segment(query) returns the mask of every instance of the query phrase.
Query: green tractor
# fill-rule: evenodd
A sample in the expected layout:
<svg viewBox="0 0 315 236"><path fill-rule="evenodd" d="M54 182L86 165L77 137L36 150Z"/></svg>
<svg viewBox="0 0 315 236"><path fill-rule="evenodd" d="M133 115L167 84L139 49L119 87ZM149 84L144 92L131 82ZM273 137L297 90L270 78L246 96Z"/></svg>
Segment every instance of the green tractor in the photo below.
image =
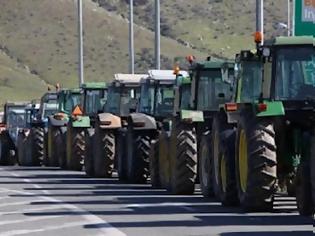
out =
<svg viewBox="0 0 315 236"><path fill-rule="evenodd" d="M70 117L67 125L66 148L66 163L62 163L66 168L70 170L81 171L84 165L85 160L88 163L85 166L86 171L90 173L89 162L85 159L88 157L87 152L90 150L87 150L87 142L90 142L89 138L94 126L97 114L101 111L106 101L107 92L106 83L104 82L90 82L82 85L81 90L82 95L81 98L81 106L77 105L74 109Z"/></svg>
<svg viewBox="0 0 315 236"><path fill-rule="evenodd" d="M221 181L227 183L236 183L236 195L242 207L247 210L255 211L272 210L275 193L279 191L285 191L291 195L296 193L298 209L302 215L311 215L314 211L313 203L315 184L310 173L314 173L315 127L315 51L314 47L315 42L313 37L279 37L257 48L257 54L249 51L243 51L236 57L237 78L237 85L235 91L234 102L226 104L227 117L228 123L235 125L235 144L230 144L235 150L234 166L228 166L229 170L235 168L235 176L229 175L227 171L221 171ZM224 150L219 150L220 156L226 156ZM228 193L235 192L235 188L230 188Z"/></svg>
<svg viewBox="0 0 315 236"><path fill-rule="evenodd" d="M195 111L191 110L190 101L191 103L191 93L192 89L191 84L191 79L187 72L180 72L179 70L175 72L176 76L176 82L173 89L174 93L174 103L171 108L172 114L165 118L157 141L152 143L152 149L154 150L151 155L151 181L153 186L162 187L174 194L191 194L194 192L197 175L197 139L195 127L196 123L203 122L203 116L202 112Z"/></svg>
<svg viewBox="0 0 315 236"><path fill-rule="evenodd" d="M91 145L92 139L94 135L94 130L95 124L98 114L102 112L103 107L105 104L107 97L107 87L105 82L89 82L81 85L81 104L80 108L76 107L73 112L68 123L67 134L67 163L66 165L69 169L78 171L82 169L84 161L85 172L86 172L88 176L93 176L89 159L94 155L90 155L90 153L93 149ZM77 142L75 146L72 145Z"/></svg>
<svg viewBox="0 0 315 236"><path fill-rule="evenodd" d="M220 142L220 133L232 127L228 124L224 110L224 104L231 100L233 93L234 63L224 60L213 60L209 58L205 61L195 62L192 60L190 61L191 65L190 73L192 78L192 109L196 111L202 112L204 121L195 124L195 127L197 135L198 157L198 170L200 186L202 193L205 197L219 196L221 194L219 190L220 182L218 172L218 157ZM228 138L224 137L225 142L231 142Z"/></svg>
<svg viewBox="0 0 315 236"><path fill-rule="evenodd" d="M123 165L119 162L124 159L125 154L126 136L127 118L131 112L135 111L140 94L140 79L147 75L135 74L116 74L114 79L108 86L108 93L106 102L101 112L99 112L95 118L94 130L89 133L90 144L88 149L85 163L86 171L89 176L100 177L111 177L115 168L117 167L119 174L119 179L123 179L124 170L120 167Z"/></svg>
<svg viewBox="0 0 315 236"><path fill-rule="evenodd" d="M128 144L126 149L128 154L125 164L126 173L126 177L129 182L136 183L145 183L150 175L150 150L151 142L157 140L158 134L163 124L163 120L167 117L171 116L173 111L175 76L171 70L150 70L146 76L141 79L141 92L140 101L137 112L131 113L128 120L127 142ZM154 176L152 182L154 186Z"/></svg>
<svg viewBox="0 0 315 236"><path fill-rule="evenodd" d="M7 102L4 107L4 113L2 122L0 125L0 165L15 165L18 160L18 136L20 131L27 128L28 124L26 117L27 108L32 105L28 102Z"/></svg>
<svg viewBox="0 0 315 236"><path fill-rule="evenodd" d="M67 126L71 115L74 109L80 104L80 100L81 96L80 89L63 89L57 92L57 99L58 107L57 112L53 114L48 117L48 131L45 137L45 144L47 147L47 154L44 159L44 165L65 168L67 167L66 150L65 146L67 138ZM76 142L72 144L75 146L80 144L80 142Z"/></svg>

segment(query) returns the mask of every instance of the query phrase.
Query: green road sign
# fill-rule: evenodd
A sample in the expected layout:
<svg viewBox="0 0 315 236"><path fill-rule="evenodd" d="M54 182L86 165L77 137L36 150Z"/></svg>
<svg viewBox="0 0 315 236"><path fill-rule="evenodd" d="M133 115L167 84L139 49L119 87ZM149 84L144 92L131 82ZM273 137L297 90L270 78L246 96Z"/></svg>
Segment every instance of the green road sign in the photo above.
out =
<svg viewBox="0 0 315 236"><path fill-rule="evenodd" d="M311 35L315 36L315 0L295 0L295 34L296 36Z"/></svg>

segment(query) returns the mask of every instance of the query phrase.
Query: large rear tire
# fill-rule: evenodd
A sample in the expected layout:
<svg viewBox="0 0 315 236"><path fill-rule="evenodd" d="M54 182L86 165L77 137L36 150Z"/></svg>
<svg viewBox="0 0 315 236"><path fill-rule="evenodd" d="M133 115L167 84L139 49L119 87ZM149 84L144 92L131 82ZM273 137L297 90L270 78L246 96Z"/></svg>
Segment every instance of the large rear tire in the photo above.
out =
<svg viewBox="0 0 315 236"><path fill-rule="evenodd" d="M214 195L212 182L212 178L213 174L212 175L213 168L212 170L211 153L211 136L210 131L209 131L204 134L203 134L201 138L200 147L198 155L199 161L199 173L200 185L201 191L204 197L209 198L207 197L211 197Z"/></svg>
<svg viewBox="0 0 315 236"><path fill-rule="evenodd" d="M273 209L273 201L277 176L277 161L274 126L273 123L266 118L261 119L249 116L244 114L238 124L236 144L236 174L238 193L241 206L246 210L251 211L268 211Z"/></svg>
<svg viewBox="0 0 315 236"><path fill-rule="evenodd" d="M123 127L118 133L117 140L117 146L116 153L117 151L118 172L118 176L120 181L125 181L128 179L127 172L127 152L126 154L127 147L126 140L127 136L126 131Z"/></svg>
<svg viewBox="0 0 315 236"><path fill-rule="evenodd" d="M221 134L221 140L220 146L221 148L219 156L219 174L220 178L219 185L219 198L224 206L236 206L239 202L237 194L236 180L235 175L235 130L228 130Z"/></svg>
<svg viewBox="0 0 315 236"><path fill-rule="evenodd" d="M193 194L195 189L195 185L197 174L197 145L196 134L192 127L189 125L179 123L176 126L174 131L176 136L172 136L172 145L174 145L171 152L171 177L171 187L170 191L174 194L180 195L184 195Z"/></svg>
<svg viewBox="0 0 315 236"><path fill-rule="evenodd" d="M31 128L31 137L32 149L32 153L33 165L35 166L39 166L43 163L44 157L44 128L38 127L35 127Z"/></svg>
<svg viewBox="0 0 315 236"><path fill-rule="evenodd" d="M68 138L70 138L71 139L67 141L71 146L66 147L71 149L69 151L68 149L67 158L67 165L70 170L78 171L82 171L83 164L84 160L85 144L85 139L84 134L85 136L84 130L80 128L71 128L71 132L68 128L67 134L68 132Z"/></svg>
<svg viewBox="0 0 315 236"><path fill-rule="evenodd" d="M222 147L221 136L222 132L223 132L229 128L227 122L226 117L224 113L218 113L214 118L213 120L211 134L211 155L210 153L211 160L210 160L212 171L211 169L212 176L212 180L211 180L214 196L215 194L216 198L220 199L220 193L221 195L220 186L220 156L221 150L225 147Z"/></svg>
<svg viewBox="0 0 315 236"><path fill-rule="evenodd" d="M108 178L112 176L113 171L114 167L115 153L115 135L113 131L114 130L103 130L99 128L95 131L95 152L96 150L94 157L94 173L95 177L102 178Z"/></svg>
<svg viewBox="0 0 315 236"><path fill-rule="evenodd" d="M315 212L315 136L312 136L311 143L311 147L310 164L310 175L311 181L310 179L311 185L311 191L313 207L313 215Z"/></svg>
<svg viewBox="0 0 315 236"><path fill-rule="evenodd" d="M31 152L29 151L30 137L23 132L19 132L17 140L18 161L18 162L20 166L32 166L33 164Z"/></svg>
<svg viewBox="0 0 315 236"><path fill-rule="evenodd" d="M128 181L132 183L139 184L147 183L146 182L149 176L149 164L150 160L149 156L150 148L150 139L148 136L144 135L137 135L135 138L129 130L128 139L128 167L127 171L128 175Z"/></svg>
<svg viewBox="0 0 315 236"><path fill-rule="evenodd" d="M310 171L310 167L308 162L304 161L302 161L299 166L297 170L296 179L296 193L297 207L300 214L300 215L307 216L311 216L313 213L312 195L311 190Z"/></svg>
<svg viewBox="0 0 315 236"><path fill-rule="evenodd" d="M50 155L48 158L48 166L54 167L58 167L59 165L58 149L59 147L58 147L57 138L60 134L60 132L59 127L51 127L49 132L51 132L49 135L51 139L49 142L51 142L51 146Z"/></svg>
<svg viewBox="0 0 315 236"><path fill-rule="evenodd" d="M85 133L85 137L86 147L84 157L84 166L85 172L88 177L94 177L94 168L93 157L94 147L93 142L94 144L95 129L91 128L92 129L87 129Z"/></svg>
<svg viewBox="0 0 315 236"><path fill-rule="evenodd" d="M159 136L158 141L159 144L158 147L159 158L158 156L159 164L158 162L159 168L159 177L161 185L161 187L167 190L170 190L171 180L171 169L170 152L171 138L169 132L162 130L162 131Z"/></svg>
<svg viewBox="0 0 315 236"><path fill-rule="evenodd" d="M58 158L59 167L63 170L65 170L68 168L67 166L66 151L66 147L65 147L67 131L66 127L62 127L60 130L60 133L57 135L55 143L56 143L56 147L58 147L56 150L56 154Z"/></svg>
<svg viewBox="0 0 315 236"><path fill-rule="evenodd" d="M0 135L0 165L9 166L15 165L17 161L17 156L14 149L15 149L13 142L10 138L7 132L5 132Z"/></svg>
<svg viewBox="0 0 315 236"><path fill-rule="evenodd" d="M150 174L151 186L154 188L160 188L161 186L159 166L159 140L157 139L158 140L154 140L151 142L150 153Z"/></svg>

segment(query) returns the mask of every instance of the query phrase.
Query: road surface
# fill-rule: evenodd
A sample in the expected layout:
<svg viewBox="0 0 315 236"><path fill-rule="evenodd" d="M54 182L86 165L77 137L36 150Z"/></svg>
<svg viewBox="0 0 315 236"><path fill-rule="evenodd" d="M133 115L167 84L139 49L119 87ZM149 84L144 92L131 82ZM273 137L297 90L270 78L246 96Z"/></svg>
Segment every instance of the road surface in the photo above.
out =
<svg viewBox="0 0 315 236"><path fill-rule="evenodd" d="M149 185L131 185L119 183L117 179L92 179L85 177L84 173L58 170L57 168L25 167L0 167L0 236L23 235L51 235L55 236L70 235L141 236L210 236L214 235L227 236L294 236L302 236L313 235L313 223L311 219L298 216L294 199L286 197L278 197L273 213L256 213L246 214L238 208L231 208L223 207L216 201L203 199L198 190L194 196L172 196L161 190L150 189Z"/></svg>

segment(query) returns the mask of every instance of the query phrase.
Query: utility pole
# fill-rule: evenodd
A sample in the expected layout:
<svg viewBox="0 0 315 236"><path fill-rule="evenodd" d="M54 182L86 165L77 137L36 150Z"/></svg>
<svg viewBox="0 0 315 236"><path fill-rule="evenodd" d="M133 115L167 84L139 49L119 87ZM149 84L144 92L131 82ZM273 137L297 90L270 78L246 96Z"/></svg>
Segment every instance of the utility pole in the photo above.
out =
<svg viewBox="0 0 315 236"><path fill-rule="evenodd" d="M292 26L291 21L291 2L292 2L291 0L287 0L288 7L287 12L287 25L288 29L286 30L288 30L288 34L286 35L291 36L291 24Z"/></svg>
<svg viewBox="0 0 315 236"><path fill-rule="evenodd" d="M82 4L82 0L78 0L77 2L78 10L78 36L79 34L78 44L79 44L78 48L79 54L78 52L79 66L78 72L79 78L79 88L84 82L84 70L83 51L83 21Z"/></svg>
<svg viewBox="0 0 315 236"><path fill-rule="evenodd" d="M135 70L134 66L135 62L134 53L134 28L133 11L133 0L130 0L129 5L130 5L129 12L129 57L130 61L129 68L129 72L130 74L134 74Z"/></svg>
<svg viewBox="0 0 315 236"><path fill-rule="evenodd" d="M155 59L156 69L159 70L160 70L161 65L160 64L160 0L155 0L155 35Z"/></svg>
<svg viewBox="0 0 315 236"><path fill-rule="evenodd" d="M256 0L256 32L261 32L262 37L262 41L261 44L265 43L264 42L264 0Z"/></svg>

